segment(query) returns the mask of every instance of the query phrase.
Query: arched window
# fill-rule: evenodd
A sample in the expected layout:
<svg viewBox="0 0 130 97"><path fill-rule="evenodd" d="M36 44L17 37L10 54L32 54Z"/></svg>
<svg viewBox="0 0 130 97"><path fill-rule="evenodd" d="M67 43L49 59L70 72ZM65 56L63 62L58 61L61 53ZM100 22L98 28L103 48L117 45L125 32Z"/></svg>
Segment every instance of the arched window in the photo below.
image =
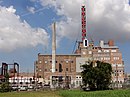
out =
<svg viewBox="0 0 130 97"><path fill-rule="evenodd" d="M62 72L62 66L59 62L59 72Z"/></svg>

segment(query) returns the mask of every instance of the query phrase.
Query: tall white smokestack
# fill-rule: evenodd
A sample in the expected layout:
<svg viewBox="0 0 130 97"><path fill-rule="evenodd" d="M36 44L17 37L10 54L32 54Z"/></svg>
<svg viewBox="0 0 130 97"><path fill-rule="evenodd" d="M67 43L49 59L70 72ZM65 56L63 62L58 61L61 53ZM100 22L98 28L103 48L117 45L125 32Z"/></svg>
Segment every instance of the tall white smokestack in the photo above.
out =
<svg viewBox="0 0 130 97"><path fill-rule="evenodd" d="M55 71L55 67L56 53L56 23L53 23L52 26L52 73L56 72Z"/></svg>

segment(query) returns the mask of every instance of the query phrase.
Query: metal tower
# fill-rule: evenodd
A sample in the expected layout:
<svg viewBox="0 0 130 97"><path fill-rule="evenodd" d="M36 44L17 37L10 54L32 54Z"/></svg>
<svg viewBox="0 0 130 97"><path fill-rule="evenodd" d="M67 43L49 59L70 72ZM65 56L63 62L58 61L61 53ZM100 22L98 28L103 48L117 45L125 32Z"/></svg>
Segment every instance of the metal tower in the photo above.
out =
<svg viewBox="0 0 130 97"><path fill-rule="evenodd" d="M82 24L81 22L82 26L82 40L83 42L86 37L86 10L85 5L82 5L81 12L81 20Z"/></svg>

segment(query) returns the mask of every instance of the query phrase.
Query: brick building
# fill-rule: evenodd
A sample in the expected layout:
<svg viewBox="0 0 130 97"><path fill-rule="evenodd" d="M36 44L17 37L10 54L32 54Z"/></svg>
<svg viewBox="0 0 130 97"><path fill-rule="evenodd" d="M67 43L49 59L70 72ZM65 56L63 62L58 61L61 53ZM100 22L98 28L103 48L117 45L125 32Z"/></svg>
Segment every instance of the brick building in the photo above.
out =
<svg viewBox="0 0 130 97"><path fill-rule="evenodd" d="M93 60L97 60L109 63L112 65L113 72L112 77L112 82L115 88L116 87L122 87L122 83L124 83L124 63L122 58L122 54L119 49L117 45L116 47L114 44L114 41L112 40L110 40L106 43L105 44L103 40L101 40L99 44L99 46L94 46L93 42L89 44L89 46L88 47L84 47L83 44L83 42L79 42L78 48L75 53L77 54L81 54L81 57L84 58L88 57L89 59Z"/></svg>
<svg viewBox="0 0 130 97"><path fill-rule="evenodd" d="M55 83L57 87L57 85L64 86L66 86L67 82L69 84L73 84L74 80L75 82L76 74L76 58L81 56L79 54L65 55L56 55L56 69L54 73L53 74L51 70L52 68L52 55L44 55L38 54L38 60L36 66L36 74L39 78L43 78L44 79L44 83L46 84L50 84L51 82L54 83L54 81L58 81ZM51 81L52 79L53 81L53 82Z"/></svg>
<svg viewBox="0 0 130 97"><path fill-rule="evenodd" d="M51 84L54 86L61 86L63 87L68 85L70 87L79 87L82 83L82 78L80 74L82 70L81 65L86 63L89 60L97 60L107 62L111 64L112 66L113 71L112 76L112 82L114 87L122 87L122 83L124 82L124 64L122 58L122 54L117 46L115 46L113 41L111 40L107 42L109 43L103 43L105 42L101 40L99 46L94 46L94 42L90 42L88 46L84 46L84 44L83 42L79 42L78 44L78 48L76 49L75 54L61 55L56 55L56 59L55 72L53 73L51 72L52 66L52 55L46 55L38 54L38 57L36 65L36 73L37 77L45 79L44 80L44 84Z"/></svg>

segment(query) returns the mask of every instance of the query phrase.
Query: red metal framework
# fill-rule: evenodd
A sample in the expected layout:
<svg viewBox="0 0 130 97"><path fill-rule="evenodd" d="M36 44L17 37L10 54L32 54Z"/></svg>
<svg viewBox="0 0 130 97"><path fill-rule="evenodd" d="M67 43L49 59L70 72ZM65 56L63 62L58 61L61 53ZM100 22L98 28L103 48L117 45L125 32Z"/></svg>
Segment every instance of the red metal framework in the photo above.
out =
<svg viewBox="0 0 130 97"><path fill-rule="evenodd" d="M9 77L14 77L15 80L15 72L17 75L17 79L19 77L19 64L18 63L10 64L2 63L2 67L0 76L0 80L5 78L6 74L11 73L12 72L8 72L8 66L12 65L13 67L13 72L12 73L14 74L11 75L9 74ZM17 65L17 70L16 68ZM17 81L18 81L19 80L17 80Z"/></svg>
<svg viewBox="0 0 130 97"><path fill-rule="evenodd" d="M85 39L86 35L86 9L84 4L81 9L81 15L82 27L82 41Z"/></svg>

